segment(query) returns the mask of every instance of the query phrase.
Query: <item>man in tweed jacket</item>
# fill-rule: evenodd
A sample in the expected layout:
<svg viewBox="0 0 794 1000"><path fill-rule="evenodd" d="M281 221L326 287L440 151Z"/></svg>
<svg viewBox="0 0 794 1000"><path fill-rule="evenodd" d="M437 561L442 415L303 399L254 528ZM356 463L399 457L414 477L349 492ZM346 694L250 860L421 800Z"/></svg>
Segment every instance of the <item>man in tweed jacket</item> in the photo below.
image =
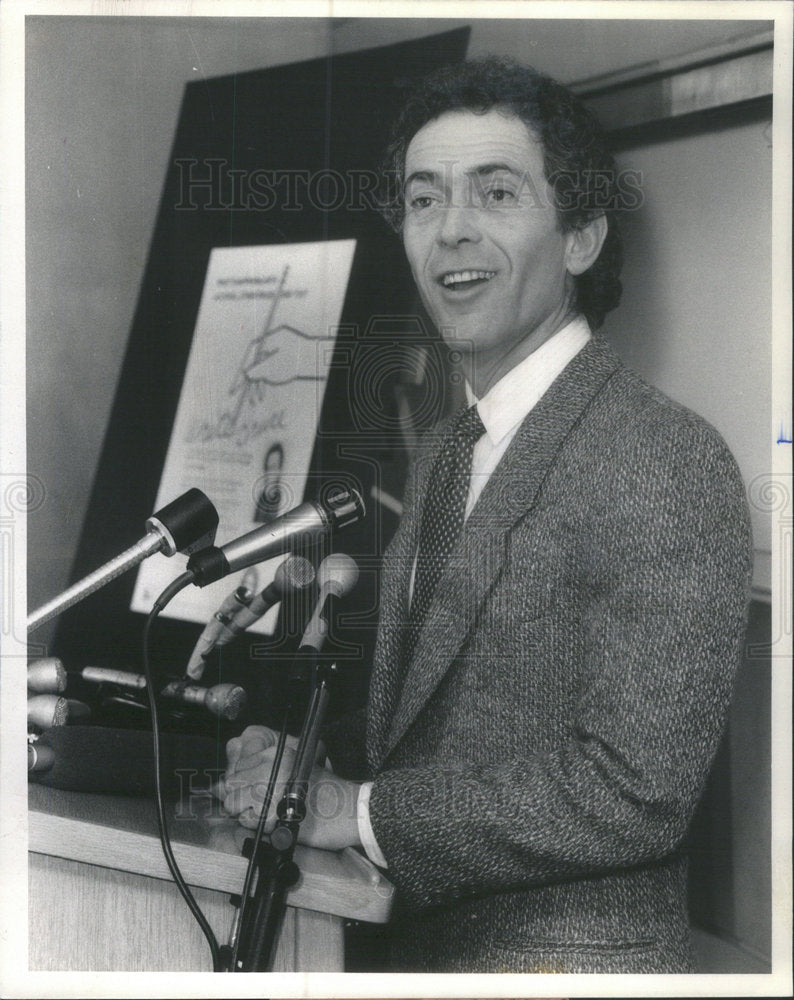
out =
<svg viewBox="0 0 794 1000"><path fill-rule="evenodd" d="M399 121L392 153L403 196L394 212L423 301L445 338L459 348L469 366L469 402L477 406L486 431L475 447L465 522L439 581L411 656L405 653L420 531L433 465L450 429L442 427L420 447L405 497L405 515L383 561L379 631L367 711L329 731L326 742L336 775L316 771L316 785L356 805L329 823L308 818L301 831L306 842L329 847L361 843L400 890L392 937L394 968L408 971L681 973L690 969L683 840L719 739L742 646L751 554L744 490L733 459L715 430L628 371L604 341L590 335L619 299L619 246L613 213L619 186L597 125L565 89L530 70L491 60L446 70L421 86ZM270 734L251 732L231 743L225 805L250 825L272 755Z"/></svg>

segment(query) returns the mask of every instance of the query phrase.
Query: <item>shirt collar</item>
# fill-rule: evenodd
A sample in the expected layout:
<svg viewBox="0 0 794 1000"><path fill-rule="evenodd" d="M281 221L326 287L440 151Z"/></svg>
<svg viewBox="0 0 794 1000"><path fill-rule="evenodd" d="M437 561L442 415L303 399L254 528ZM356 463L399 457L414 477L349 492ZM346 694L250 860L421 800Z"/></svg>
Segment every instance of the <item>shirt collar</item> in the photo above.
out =
<svg viewBox="0 0 794 1000"><path fill-rule="evenodd" d="M479 413L492 444L496 445L525 418L562 371L592 337L588 322L582 315L578 315L506 374L478 401L467 381L465 387L468 405L477 405Z"/></svg>

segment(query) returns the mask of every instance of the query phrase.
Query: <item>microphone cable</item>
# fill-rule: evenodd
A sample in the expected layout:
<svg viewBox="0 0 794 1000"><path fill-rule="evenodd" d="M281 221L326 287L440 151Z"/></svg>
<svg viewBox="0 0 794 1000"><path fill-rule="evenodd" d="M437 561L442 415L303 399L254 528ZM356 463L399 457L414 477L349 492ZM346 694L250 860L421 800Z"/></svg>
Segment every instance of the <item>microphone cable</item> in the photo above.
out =
<svg viewBox="0 0 794 1000"><path fill-rule="evenodd" d="M160 774L161 758L158 708L156 702L150 662L150 633L156 618L174 596L194 580L193 572L187 571L170 583L156 599L144 625L142 644L142 665L147 684L146 689L152 721L155 790L159 837L166 862L177 887L205 937L210 949L214 973L223 971L218 941L208 921L184 879L174 856L165 819L165 806Z"/></svg>
<svg viewBox="0 0 794 1000"><path fill-rule="evenodd" d="M261 811L253 839L238 910L232 928L230 946L221 949L213 931L182 875L174 856L165 820L165 809L160 774L161 764L159 722L159 714L155 698L150 659L150 640L151 630L158 615L177 594L188 585L196 582L196 575L191 567L169 584L155 600L144 625L142 645L143 672L146 679L146 689L152 721L155 791L159 835L164 856L175 883L206 939L210 948L214 972L237 971L238 957L241 936L247 929L244 924L245 910L250 900L250 890L258 864L258 855L286 743L288 726L299 677L294 678L292 697L288 697L283 721ZM231 969L225 963L231 951ZM343 563L343 568L349 573L347 565ZM318 641L324 641L324 634Z"/></svg>
<svg viewBox="0 0 794 1000"><path fill-rule="evenodd" d="M251 844L251 848L240 898L240 902L230 936L230 972L237 972L239 949L242 935L247 929L245 925L246 906L250 901L252 883L258 864L258 856L273 795L286 743L288 722L292 706L288 706L285 712L283 723L280 731L275 754L257 826ZM260 872L260 878L265 876Z"/></svg>

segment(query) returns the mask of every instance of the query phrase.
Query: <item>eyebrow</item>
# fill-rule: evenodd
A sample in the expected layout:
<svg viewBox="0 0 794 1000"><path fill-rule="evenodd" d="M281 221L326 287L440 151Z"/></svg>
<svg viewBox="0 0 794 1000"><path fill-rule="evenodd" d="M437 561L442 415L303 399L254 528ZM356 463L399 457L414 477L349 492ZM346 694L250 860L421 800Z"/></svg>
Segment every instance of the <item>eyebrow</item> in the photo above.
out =
<svg viewBox="0 0 794 1000"><path fill-rule="evenodd" d="M522 172L514 166L501 162L494 162L475 167L466 172L468 176L485 177L498 172L507 172L516 176L520 176ZM406 178L403 190L407 190L412 182L424 182L436 184L442 175L432 170L419 170L413 172Z"/></svg>
<svg viewBox="0 0 794 1000"><path fill-rule="evenodd" d="M403 186L404 190L408 188L411 183L416 181L434 183L438 180L439 174L432 171L425 170L423 171L413 171L406 179Z"/></svg>
<svg viewBox="0 0 794 1000"><path fill-rule="evenodd" d="M519 177L524 172L519 170L515 167L505 163L497 162L488 164L478 167L471 171L467 172L469 175L486 176L498 172L507 172Z"/></svg>

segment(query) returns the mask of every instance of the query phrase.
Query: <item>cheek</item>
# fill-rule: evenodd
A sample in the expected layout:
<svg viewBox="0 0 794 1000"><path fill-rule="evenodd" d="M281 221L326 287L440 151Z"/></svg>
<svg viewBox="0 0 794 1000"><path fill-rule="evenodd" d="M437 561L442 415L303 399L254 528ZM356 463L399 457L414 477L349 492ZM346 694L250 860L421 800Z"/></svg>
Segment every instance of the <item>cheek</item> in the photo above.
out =
<svg viewBox="0 0 794 1000"><path fill-rule="evenodd" d="M518 259L518 265L516 272L520 284L525 287L531 286L536 292L541 287L549 290L556 289L564 284L567 271L565 261L564 246L562 240L555 234L544 238L527 238L526 242L516 248Z"/></svg>

